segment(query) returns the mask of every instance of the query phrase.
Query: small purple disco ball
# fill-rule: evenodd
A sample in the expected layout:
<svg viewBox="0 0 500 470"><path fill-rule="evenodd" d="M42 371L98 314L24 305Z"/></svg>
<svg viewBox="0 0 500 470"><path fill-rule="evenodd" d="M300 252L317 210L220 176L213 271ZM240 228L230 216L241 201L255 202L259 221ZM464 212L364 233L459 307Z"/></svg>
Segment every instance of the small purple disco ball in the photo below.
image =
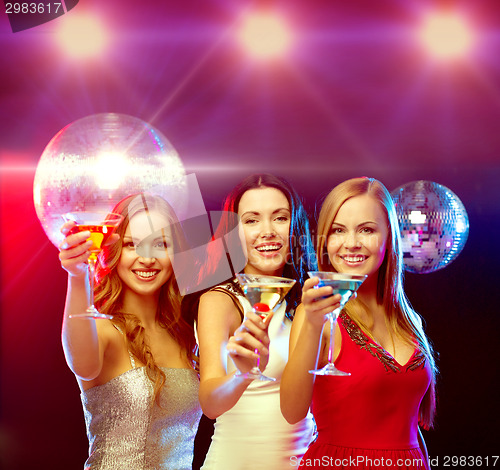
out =
<svg viewBox="0 0 500 470"><path fill-rule="evenodd" d="M406 271L422 274L433 272L448 266L459 254L462 250L468 237L469 227L468 215L464 206L456 194L446 187L431 181L420 180L405 184L395 189L391 194L396 206L402 242L403 259Z"/></svg>

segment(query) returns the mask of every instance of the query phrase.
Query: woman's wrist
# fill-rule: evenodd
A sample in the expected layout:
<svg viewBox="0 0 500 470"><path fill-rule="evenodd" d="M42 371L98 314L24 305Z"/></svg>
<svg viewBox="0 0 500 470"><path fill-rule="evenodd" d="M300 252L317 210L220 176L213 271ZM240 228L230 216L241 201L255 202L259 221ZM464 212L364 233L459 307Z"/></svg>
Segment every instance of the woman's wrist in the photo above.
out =
<svg viewBox="0 0 500 470"><path fill-rule="evenodd" d="M232 380L236 382L237 385L245 385L245 388L255 379L247 377L246 378L245 374L238 371L236 371L231 374L232 376Z"/></svg>
<svg viewBox="0 0 500 470"><path fill-rule="evenodd" d="M326 321L326 318L323 316L322 318L317 315L311 314L310 316L306 313L303 324L302 328L310 334L316 334L321 332Z"/></svg>

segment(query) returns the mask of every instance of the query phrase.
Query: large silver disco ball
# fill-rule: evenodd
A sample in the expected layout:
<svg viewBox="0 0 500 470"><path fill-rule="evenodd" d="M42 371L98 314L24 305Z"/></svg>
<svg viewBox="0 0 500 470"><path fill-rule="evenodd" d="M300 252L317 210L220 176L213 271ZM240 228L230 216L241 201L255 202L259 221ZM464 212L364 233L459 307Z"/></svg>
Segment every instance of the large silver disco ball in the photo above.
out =
<svg viewBox="0 0 500 470"><path fill-rule="evenodd" d="M448 188L434 182L421 180L408 183L395 189L391 194L395 203L401 232L405 269L414 273L429 273L444 268L456 258L464 247L468 236L469 222L466 210L459 198Z"/></svg>
<svg viewBox="0 0 500 470"><path fill-rule="evenodd" d="M163 197L175 208L181 207L186 191L185 170L177 153L165 136L149 124L137 118L123 114L106 113L88 116L69 124L55 135L45 149L38 163L34 181L34 202L37 215L48 238L57 246L62 240L60 229L63 222L62 214L73 211L94 211L99 210L110 211L118 201L131 194L139 192L149 192Z"/></svg>

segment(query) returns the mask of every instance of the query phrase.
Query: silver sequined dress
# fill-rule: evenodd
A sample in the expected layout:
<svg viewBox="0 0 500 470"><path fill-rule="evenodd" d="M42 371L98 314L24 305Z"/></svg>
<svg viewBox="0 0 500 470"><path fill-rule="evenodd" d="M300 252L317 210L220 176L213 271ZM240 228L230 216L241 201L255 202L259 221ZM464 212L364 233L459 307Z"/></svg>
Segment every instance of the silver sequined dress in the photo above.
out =
<svg viewBox="0 0 500 470"><path fill-rule="evenodd" d="M199 381L195 371L187 368L161 368L166 375L166 382L161 391L161 407L152 404L153 386L146 374L145 367L135 367L102 385L83 391L81 395L89 443L89 457L85 464L85 469L100 470L150 470L167 469L171 470L192 469L192 462L194 441L201 413L198 397Z"/></svg>

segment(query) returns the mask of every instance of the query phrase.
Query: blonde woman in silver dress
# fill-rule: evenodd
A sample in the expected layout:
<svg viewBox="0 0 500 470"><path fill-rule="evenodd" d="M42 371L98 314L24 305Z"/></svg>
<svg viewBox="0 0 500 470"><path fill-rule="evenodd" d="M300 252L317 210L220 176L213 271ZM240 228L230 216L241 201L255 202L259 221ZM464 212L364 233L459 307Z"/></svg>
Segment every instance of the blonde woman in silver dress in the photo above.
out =
<svg viewBox="0 0 500 470"><path fill-rule="evenodd" d="M199 379L193 366L194 330L181 316L180 302L181 298L172 266L171 256L175 245L182 243L182 234L176 231L176 219L169 205L161 198L140 194L126 198L113 209L124 217L116 232L119 240L103 249L97 271L98 282L95 292L96 305L101 312L113 315L113 320L70 318L70 314L82 313L87 307L88 283L85 264L90 254L89 232L70 233L73 223L63 224L62 231L66 237L59 248L62 267L68 272L68 288L62 328L62 339L66 360L80 387L89 444L89 455L84 469L114 470L118 469L191 469L194 438L201 414L198 398Z"/></svg>

